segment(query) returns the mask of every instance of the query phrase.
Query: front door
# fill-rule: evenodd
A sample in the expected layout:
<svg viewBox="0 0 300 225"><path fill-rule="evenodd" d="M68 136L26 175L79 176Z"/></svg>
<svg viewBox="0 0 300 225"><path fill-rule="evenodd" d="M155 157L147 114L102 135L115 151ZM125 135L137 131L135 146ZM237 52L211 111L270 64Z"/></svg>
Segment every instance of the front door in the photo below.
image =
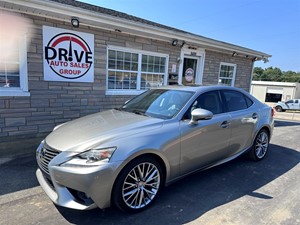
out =
<svg viewBox="0 0 300 225"><path fill-rule="evenodd" d="M191 172L195 170L209 165L214 162L222 160L228 157L230 153L229 144L231 136L231 127L228 125L231 118L228 114L223 112L220 96L218 91L211 91L202 94L197 98L186 113L186 117L190 118L191 111L197 108L203 108L211 111L215 115L209 120L200 120L197 125L189 123L189 120L183 120L180 122L181 142L181 173L184 174Z"/></svg>
<svg viewBox="0 0 300 225"><path fill-rule="evenodd" d="M195 82L196 78L197 70L198 61L198 57L191 57L185 56L184 59L183 65L182 80L182 84L185 85L191 85L197 83Z"/></svg>

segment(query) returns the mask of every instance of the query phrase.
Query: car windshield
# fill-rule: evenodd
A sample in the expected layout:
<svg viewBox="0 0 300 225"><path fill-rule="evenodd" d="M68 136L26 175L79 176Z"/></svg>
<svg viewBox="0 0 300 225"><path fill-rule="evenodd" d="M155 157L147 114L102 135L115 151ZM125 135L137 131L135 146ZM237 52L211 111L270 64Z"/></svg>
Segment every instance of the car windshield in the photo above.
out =
<svg viewBox="0 0 300 225"><path fill-rule="evenodd" d="M123 105L120 109L125 111L143 115L164 119L169 119L176 115L182 108L185 104L191 97L195 93L193 92L174 90L156 89L154 90L150 90L134 98L128 102Z"/></svg>

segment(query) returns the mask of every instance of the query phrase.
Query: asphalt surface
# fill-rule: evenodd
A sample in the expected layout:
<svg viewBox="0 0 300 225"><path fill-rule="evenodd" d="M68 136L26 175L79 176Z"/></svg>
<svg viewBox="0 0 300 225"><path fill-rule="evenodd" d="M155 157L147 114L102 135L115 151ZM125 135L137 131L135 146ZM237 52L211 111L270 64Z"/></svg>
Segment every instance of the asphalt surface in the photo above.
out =
<svg viewBox="0 0 300 225"><path fill-rule="evenodd" d="M144 224L161 224L165 225L172 224L239 225L278 225L300 225L300 181L299 177L300 171L300 122L276 121L274 133L268 154L262 162L254 162L242 157L212 169L191 175L165 188L153 206L143 212L136 214L125 214L114 208L110 208L103 211L99 209L88 211L80 211L63 208L54 205L38 185L35 175L36 164L34 154L29 154L12 158L0 158L0 225L19 224L52 224L90 224Z"/></svg>

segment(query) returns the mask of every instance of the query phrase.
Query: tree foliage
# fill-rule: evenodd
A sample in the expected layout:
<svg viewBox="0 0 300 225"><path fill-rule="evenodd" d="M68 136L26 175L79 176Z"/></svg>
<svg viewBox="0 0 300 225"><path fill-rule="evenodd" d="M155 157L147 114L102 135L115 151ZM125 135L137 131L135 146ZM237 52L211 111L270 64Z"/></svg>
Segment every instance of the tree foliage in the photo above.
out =
<svg viewBox="0 0 300 225"><path fill-rule="evenodd" d="M253 73L253 80L260 81L268 81L287 82L296 82L300 83L300 72L288 71L281 71L279 68L275 67L276 68L270 67L263 69L260 67L255 67Z"/></svg>

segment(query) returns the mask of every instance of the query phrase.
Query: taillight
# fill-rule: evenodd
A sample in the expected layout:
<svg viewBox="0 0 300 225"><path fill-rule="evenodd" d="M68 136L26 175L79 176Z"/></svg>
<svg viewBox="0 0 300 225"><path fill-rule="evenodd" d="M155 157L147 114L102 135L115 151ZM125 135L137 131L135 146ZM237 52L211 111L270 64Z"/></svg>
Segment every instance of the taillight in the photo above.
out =
<svg viewBox="0 0 300 225"><path fill-rule="evenodd" d="M273 107L271 111L271 116L274 117L275 115L275 109Z"/></svg>

